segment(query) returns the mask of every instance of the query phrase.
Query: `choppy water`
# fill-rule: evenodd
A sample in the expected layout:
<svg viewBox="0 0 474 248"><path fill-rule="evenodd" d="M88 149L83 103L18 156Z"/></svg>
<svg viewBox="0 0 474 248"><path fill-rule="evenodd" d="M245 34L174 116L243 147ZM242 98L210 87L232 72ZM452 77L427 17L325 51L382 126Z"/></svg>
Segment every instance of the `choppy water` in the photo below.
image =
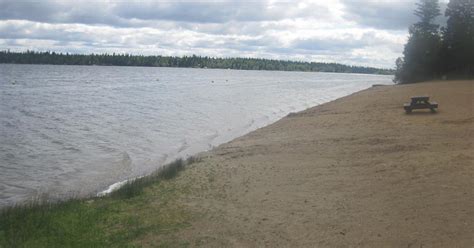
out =
<svg viewBox="0 0 474 248"><path fill-rule="evenodd" d="M216 70L167 68L29 65L0 65L0 206L16 203L40 195L56 197L66 194L89 194L103 190L112 183L151 172L160 165L177 157L189 155L205 150L275 121L291 112L298 111L367 88L376 83L391 83L391 76L295 72Z"/></svg>

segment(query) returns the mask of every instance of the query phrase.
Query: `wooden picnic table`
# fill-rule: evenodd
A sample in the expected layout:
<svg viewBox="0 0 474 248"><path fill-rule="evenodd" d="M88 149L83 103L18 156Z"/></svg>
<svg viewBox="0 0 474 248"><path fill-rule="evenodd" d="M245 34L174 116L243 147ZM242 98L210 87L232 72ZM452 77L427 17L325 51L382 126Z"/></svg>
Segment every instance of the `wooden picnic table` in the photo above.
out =
<svg viewBox="0 0 474 248"><path fill-rule="evenodd" d="M415 109L429 109L434 113L438 107L438 103L431 101L430 103L429 98L429 96L413 96L410 103L405 103L404 106L406 113L410 113Z"/></svg>

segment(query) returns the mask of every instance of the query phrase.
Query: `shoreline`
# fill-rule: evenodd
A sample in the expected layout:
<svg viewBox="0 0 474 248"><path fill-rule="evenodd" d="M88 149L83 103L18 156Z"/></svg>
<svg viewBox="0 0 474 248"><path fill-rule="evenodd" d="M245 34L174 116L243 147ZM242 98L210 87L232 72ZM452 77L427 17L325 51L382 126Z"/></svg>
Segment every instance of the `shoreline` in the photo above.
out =
<svg viewBox="0 0 474 248"><path fill-rule="evenodd" d="M192 223L192 227L179 231L179 236L189 241L206 237L205 246L354 246L428 246L432 247L455 246L463 247L471 244L474 223L464 221L474 215L473 148L472 144L474 116L473 102L474 94L474 81L439 81L415 84L372 87L335 100L285 117L274 123L222 145L203 155L205 161L192 166L176 179L179 186L191 181L196 183L180 201L188 211L207 214ZM437 114L421 111L406 115L402 107L413 95L428 95L441 106Z"/></svg>
<svg viewBox="0 0 474 248"><path fill-rule="evenodd" d="M91 199L40 211L39 217L32 218L27 214L12 215L11 220L1 215L0 228L0 233L24 232L24 241L9 242L13 237L0 235L0 244L34 244L36 239L58 245L58 237L43 235L56 233L62 225L74 223L59 239L87 237L88 246L114 246L127 244L136 246L273 247L411 247L427 246L432 247L469 247L472 243L474 204L474 159L472 155L474 130L474 81L445 81L369 88L318 106L291 114L271 124L221 145L210 151L199 154L199 158L184 162L186 169L173 171L170 177L162 176L158 181L146 181L133 191L121 190L123 194ZM402 106L412 95L428 95L440 104L437 114L423 111L405 114ZM33 220L43 223L60 223L40 229L24 227Z"/></svg>
<svg viewBox="0 0 474 248"><path fill-rule="evenodd" d="M306 111L313 108L349 97L360 92L363 92L375 87L391 86L394 84L375 84L367 88L353 92L349 94L312 106L306 108L301 110L297 110L294 112L290 112L283 116L264 124L259 127L247 129L242 129L243 132L239 131L240 135L230 135L222 140L228 140L221 143L215 145L207 144L211 147L209 149L205 150L198 151L192 154L181 154L181 150L174 154L166 154L165 156L167 157L163 163L159 165L155 171L141 176L125 179L114 183L108 186L104 189L96 191L93 195L97 197L103 197L119 189L128 183L133 181L150 175L157 171L162 167L167 165L178 159L182 159L186 160L190 157L198 157L211 152L218 147L233 141L234 140L247 135L262 128L269 126L282 119L300 112ZM199 150L198 148L193 150ZM198 146L203 146L201 145L195 145Z"/></svg>
<svg viewBox="0 0 474 248"><path fill-rule="evenodd" d="M165 67L188 68L215 69L254 70L277 71L299 71L328 72L337 71L337 73L356 73L386 75L394 75L394 70L387 68L376 68L371 66L353 65L346 65L346 64L302 61L277 60L261 58L223 57L192 56L196 60L191 63L186 61L187 56L176 56L146 55L146 59L151 59L154 61L142 62L130 60L129 55L133 58L140 57L144 55L135 55L115 54L111 55L105 54L76 54L58 53L53 55L50 51L28 51L24 52L0 50L0 64L37 64L70 65L99 66L124 66L147 67ZM84 61L78 62L78 59L83 59L86 58L94 58L94 65ZM62 58L62 63L52 62L59 57ZM251 66L249 62L258 63L258 67ZM127 60L129 65L123 65L124 56ZM300 65L296 69L290 65ZM104 59L104 57L108 57L113 59ZM118 59L123 61L116 61Z"/></svg>
<svg viewBox="0 0 474 248"><path fill-rule="evenodd" d="M40 196L42 198L61 198L69 196L87 196L95 194L113 184L123 180L152 173L158 166L172 161L176 158L207 150L211 147L228 141L273 121L292 111L299 110L342 95L348 94L377 82L390 83L391 77L384 76L336 75L310 73L280 73L260 72L246 73L234 71L212 72L185 69L138 71L139 75L132 84L128 80L113 82L115 76L123 78L134 72L103 68L74 70L72 66L67 68L42 66L12 67L8 66L14 73L4 80L8 103L5 109L12 109L11 114L2 119L8 128L7 132L15 137L5 141L5 148L1 153L6 159L7 172L1 196L0 207L11 205ZM21 71L28 71L38 75L39 84L30 86L41 88L45 84L68 86L58 88L57 100L51 106L38 104L47 100L54 87L46 87L33 97L28 95L28 104L21 104L18 96L31 90L27 80L29 74L22 75ZM23 131L15 122L20 120L22 124L37 121L42 124ZM55 77L49 81L47 72L56 75L75 75L73 80L62 81ZM78 87L73 81L85 86L79 87L81 94L75 94L68 99L69 87ZM104 77L98 80L87 76L83 78L78 75L92 75L99 70ZM42 114L50 110L55 108L54 118L48 116L42 122ZM179 83L173 83L175 70L181 70ZM23 143L16 139L24 136L36 141ZM106 84L115 89L102 91ZM250 96L250 92L257 92L258 98ZM82 102L83 97L96 100ZM116 104L110 105L110 99L116 99ZM121 113L112 110L120 107ZM19 103L19 111L13 111ZM16 144L24 144L18 150ZM21 149L27 149L29 153L23 153ZM159 76L160 82L154 82ZM13 179L25 177L19 181ZM213 85L210 80L217 80ZM45 172L37 174L37 170ZM79 107L75 109L76 101Z"/></svg>

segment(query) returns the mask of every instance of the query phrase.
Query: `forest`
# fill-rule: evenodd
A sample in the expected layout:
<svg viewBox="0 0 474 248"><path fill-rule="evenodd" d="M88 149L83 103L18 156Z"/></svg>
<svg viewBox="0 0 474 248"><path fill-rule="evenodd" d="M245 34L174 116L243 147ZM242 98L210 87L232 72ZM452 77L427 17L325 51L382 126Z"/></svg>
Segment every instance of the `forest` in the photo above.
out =
<svg viewBox="0 0 474 248"><path fill-rule="evenodd" d="M248 70L268 70L291 71L329 72L342 73L381 74L389 75L395 73L390 69L381 69L369 67L356 66L352 66L334 63L303 62L250 58L220 58L197 56L196 55L179 57L173 56L149 56L125 54L81 54L59 53L48 51L44 52L32 51L18 52L4 51L0 51L0 63L25 64L42 64L65 65L92 65L115 66L138 66L161 67L209 68Z"/></svg>
<svg viewBox="0 0 474 248"><path fill-rule="evenodd" d="M441 14L440 8L438 0L420 0L415 11L415 15L419 17L419 21L410 27L408 41L404 48L403 57L397 59L396 64L395 82L400 83L412 83L436 79L474 79L474 0L450 0L444 14L447 18L445 25L439 25L436 21Z"/></svg>

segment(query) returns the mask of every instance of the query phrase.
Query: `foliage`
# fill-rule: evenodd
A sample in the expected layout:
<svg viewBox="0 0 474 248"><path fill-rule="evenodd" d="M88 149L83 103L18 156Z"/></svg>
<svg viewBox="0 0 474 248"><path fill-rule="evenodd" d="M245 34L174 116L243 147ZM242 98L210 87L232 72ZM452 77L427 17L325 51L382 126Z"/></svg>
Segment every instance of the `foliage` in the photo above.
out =
<svg viewBox="0 0 474 248"><path fill-rule="evenodd" d="M421 0L415 13L420 18L419 22L411 26L409 30L409 38L403 53L404 57L403 60L397 60L397 71L395 74L395 81L405 83L410 83L427 80L437 77L439 52L441 44L441 39L439 33L439 26L434 23L435 18L440 15L439 5L437 0Z"/></svg>
<svg viewBox="0 0 474 248"><path fill-rule="evenodd" d="M395 82L402 83L411 83L434 79L449 77L450 78L474 78L474 0L451 0L445 13L448 18L448 20L445 28L441 28L441 34L439 26L434 23L435 18L440 15L439 5L437 0L420 0L415 14L420 18L419 22L411 26L409 30L409 38L403 53L404 57L397 59L396 63Z"/></svg>
<svg viewBox="0 0 474 248"><path fill-rule="evenodd" d="M474 1L470 0L451 0L448 5L445 14L448 18L447 25L443 30L443 44L441 52L443 64L444 73L451 77L458 77L465 78L474 75Z"/></svg>
<svg viewBox="0 0 474 248"><path fill-rule="evenodd" d="M379 74L393 74L393 71L389 69L380 69L368 67L355 66L351 66L333 63L301 62L250 58L223 58L203 57L194 55L192 56L174 57L166 56L148 56L124 54L89 54L91 55L48 52L38 52L32 51L20 52L0 51L0 63L29 64L44 64L67 65L103 65L126 66L142 66L165 67L209 68L248 70L270 70L293 71L331 72L350 73Z"/></svg>

